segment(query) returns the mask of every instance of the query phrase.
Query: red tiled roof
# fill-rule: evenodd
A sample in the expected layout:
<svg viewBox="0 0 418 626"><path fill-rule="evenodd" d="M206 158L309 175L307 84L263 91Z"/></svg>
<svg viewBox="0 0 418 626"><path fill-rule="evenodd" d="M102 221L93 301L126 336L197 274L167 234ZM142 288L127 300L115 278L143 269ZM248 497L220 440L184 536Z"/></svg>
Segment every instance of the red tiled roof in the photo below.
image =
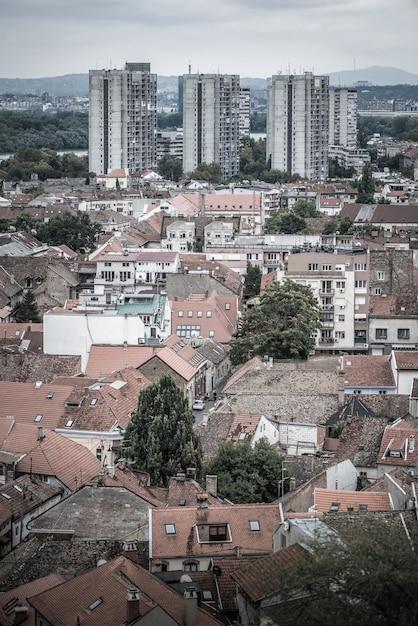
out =
<svg viewBox="0 0 418 626"><path fill-rule="evenodd" d="M30 424L34 424L54 429L63 415L66 401L71 392L71 388L67 386L63 386L47 384L12 382L0 381L0 418L13 416L16 422Z"/></svg>
<svg viewBox="0 0 418 626"><path fill-rule="evenodd" d="M358 511L360 505L367 505L367 511L388 511L392 510L389 494L387 492L355 491L337 490L333 489L315 488L314 493L314 502L319 513L330 512L333 503L339 503L338 512L347 512L349 507L353 507L354 511Z"/></svg>
<svg viewBox="0 0 418 626"><path fill-rule="evenodd" d="M17 472L51 477L55 477L72 491L88 482L94 477L98 475L101 469L101 462L85 447L48 429L43 430L44 439L38 440L39 431L37 426L25 424L12 423L8 420L0 420L0 423L5 422L9 427L9 431L0 442L0 448L5 451L20 453L25 456L16 465ZM6 430L0 427L0 432Z"/></svg>
<svg viewBox="0 0 418 626"><path fill-rule="evenodd" d="M379 464L413 467L418 466L418 431L408 424L405 420L400 419L385 427L377 460Z"/></svg>
<svg viewBox="0 0 418 626"><path fill-rule="evenodd" d="M360 355L344 355L343 359L344 379L345 387L395 387L395 383L391 367L388 356Z"/></svg>
<svg viewBox="0 0 418 626"><path fill-rule="evenodd" d="M402 351L394 350L392 354L395 360L397 370L418 370L418 351Z"/></svg>
<svg viewBox="0 0 418 626"><path fill-rule="evenodd" d="M4 607L12 602L16 606L28 607L28 617L24 620L25 626L35 626L35 611L28 602L27 598L34 596L63 583L75 576L71 573L64 573L56 572L49 575L25 584L1 594L0 619L1 624L5 626L11 626L15 624L15 613L13 612L7 615Z"/></svg>
<svg viewBox="0 0 418 626"><path fill-rule="evenodd" d="M286 574L286 567L296 564L300 559L308 558L309 552L299 544L296 543L273 554L253 561L249 564L231 573L233 580L243 589L245 593L253 602L257 602L269 595L280 590L281 581Z"/></svg>
<svg viewBox="0 0 418 626"><path fill-rule="evenodd" d="M272 536L279 526L280 518L278 506L269 504L253 505L216 506L200 507L181 507L174 509L157 509L152 511L152 552L153 558L170 558L182 556L233 556L235 552L235 546L239 546L241 554L245 556L267 554L272 551ZM231 541L217 542L209 542L199 541L198 536L199 528L202 526L228 524L230 529ZM176 533L168 536L165 531L165 524L175 524ZM250 520L258 520L260 531L254 531L250 529Z"/></svg>
<svg viewBox="0 0 418 626"><path fill-rule="evenodd" d="M59 586L44 592L30 599L37 612L52 624L70 626L78 623L93 626L122 626L126 624L126 597L129 586L133 584L140 590L139 613L143 616L158 604L177 625L184 626L184 599L146 570L123 557L118 557L112 561L88 571ZM196 626L214 626L220 622L198 607ZM97 601L96 607L92 608Z"/></svg>
<svg viewBox="0 0 418 626"><path fill-rule="evenodd" d="M146 346L129 346L125 348L122 346L114 346L92 345L90 351L86 371L88 377L97 379L101 377L109 375L115 371L120 371L127 367L131 367L138 368L150 359L159 348L155 348Z"/></svg>
<svg viewBox="0 0 418 626"><path fill-rule="evenodd" d="M197 368L181 358L181 357L174 352L170 347L166 346L158 352L157 357L167 365L175 372L185 380L188 381L192 379L197 373Z"/></svg>
<svg viewBox="0 0 418 626"><path fill-rule="evenodd" d="M241 413L237 413L235 417L230 429L227 439L232 442L236 442L241 441L240 436L242 432L246 434L245 441L250 442L254 435L262 414Z"/></svg>

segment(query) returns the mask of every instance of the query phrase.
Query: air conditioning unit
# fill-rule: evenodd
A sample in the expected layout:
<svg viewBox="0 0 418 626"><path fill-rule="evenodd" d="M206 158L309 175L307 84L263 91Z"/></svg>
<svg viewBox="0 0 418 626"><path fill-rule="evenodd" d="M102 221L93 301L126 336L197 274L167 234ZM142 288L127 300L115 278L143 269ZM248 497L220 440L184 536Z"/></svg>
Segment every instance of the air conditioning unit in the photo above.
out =
<svg viewBox="0 0 418 626"><path fill-rule="evenodd" d="M340 293L344 293L345 291L344 287L343 289L342 287L340 290Z"/></svg>
<svg viewBox="0 0 418 626"><path fill-rule="evenodd" d="M340 309L345 309L345 305L340 305Z"/></svg>
<svg viewBox="0 0 418 626"><path fill-rule="evenodd" d="M146 341L145 338L138 338L138 342L139 346L141 344L145 344Z"/></svg>

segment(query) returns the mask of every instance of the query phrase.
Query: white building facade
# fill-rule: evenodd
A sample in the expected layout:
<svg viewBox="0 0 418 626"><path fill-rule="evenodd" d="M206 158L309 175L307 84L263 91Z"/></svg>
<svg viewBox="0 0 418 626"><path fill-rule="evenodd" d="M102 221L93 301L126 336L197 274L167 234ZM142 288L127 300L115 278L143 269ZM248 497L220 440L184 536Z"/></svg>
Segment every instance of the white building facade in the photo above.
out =
<svg viewBox="0 0 418 626"><path fill-rule="evenodd" d="M89 70L89 170L98 174L106 174L112 170L127 168L132 172L155 168L156 164L157 98L157 75L150 72L150 63L126 63L123 70Z"/></svg>

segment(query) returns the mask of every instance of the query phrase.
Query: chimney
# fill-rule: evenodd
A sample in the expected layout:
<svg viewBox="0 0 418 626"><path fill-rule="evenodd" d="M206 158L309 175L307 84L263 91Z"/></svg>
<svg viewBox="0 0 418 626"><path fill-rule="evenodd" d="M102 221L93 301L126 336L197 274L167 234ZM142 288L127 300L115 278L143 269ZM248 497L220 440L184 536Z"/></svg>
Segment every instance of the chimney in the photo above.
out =
<svg viewBox="0 0 418 626"><path fill-rule="evenodd" d="M197 622L197 615L198 597L195 588L186 589L183 595L184 603L184 622L185 626L196 626Z"/></svg>
<svg viewBox="0 0 418 626"><path fill-rule="evenodd" d="M13 623L14 625L18 625L22 623L27 619L29 615L29 611L28 607L24 606L18 606L14 608L14 619Z"/></svg>
<svg viewBox="0 0 418 626"><path fill-rule="evenodd" d="M123 542L123 553L125 557L135 563L137 563L138 551L138 545L137 541L133 540L128 540Z"/></svg>
<svg viewBox="0 0 418 626"><path fill-rule="evenodd" d="M414 435L410 435L409 440L409 447L408 452L413 454L415 445L415 440Z"/></svg>
<svg viewBox="0 0 418 626"><path fill-rule="evenodd" d="M41 441L45 438L44 429L42 426L38 426L38 440Z"/></svg>
<svg viewBox="0 0 418 626"><path fill-rule="evenodd" d="M217 495L217 475L206 475L206 492L211 493L212 495L216 497Z"/></svg>
<svg viewBox="0 0 418 626"><path fill-rule="evenodd" d="M127 617L126 621L128 625L129 624L138 618L140 614L139 604L140 600L140 592L136 585L131 584L127 591L127 611L126 615Z"/></svg>
<svg viewBox="0 0 418 626"><path fill-rule="evenodd" d="M335 490L338 490L338 479L336 479L335 482Z"/></svg>

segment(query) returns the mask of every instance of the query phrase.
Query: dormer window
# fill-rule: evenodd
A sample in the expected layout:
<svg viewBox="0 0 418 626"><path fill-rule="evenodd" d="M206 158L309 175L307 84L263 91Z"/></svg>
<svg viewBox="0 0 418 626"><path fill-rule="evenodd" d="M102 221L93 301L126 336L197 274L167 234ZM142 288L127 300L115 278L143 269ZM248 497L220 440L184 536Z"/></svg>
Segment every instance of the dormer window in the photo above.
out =
<svg viewBox="0 0 418 626"><path fill-rule="evenodd" d="M340 507L340 503L338 502L332 502L331 506L330 507L330 512L338 512Z"/></svg>

